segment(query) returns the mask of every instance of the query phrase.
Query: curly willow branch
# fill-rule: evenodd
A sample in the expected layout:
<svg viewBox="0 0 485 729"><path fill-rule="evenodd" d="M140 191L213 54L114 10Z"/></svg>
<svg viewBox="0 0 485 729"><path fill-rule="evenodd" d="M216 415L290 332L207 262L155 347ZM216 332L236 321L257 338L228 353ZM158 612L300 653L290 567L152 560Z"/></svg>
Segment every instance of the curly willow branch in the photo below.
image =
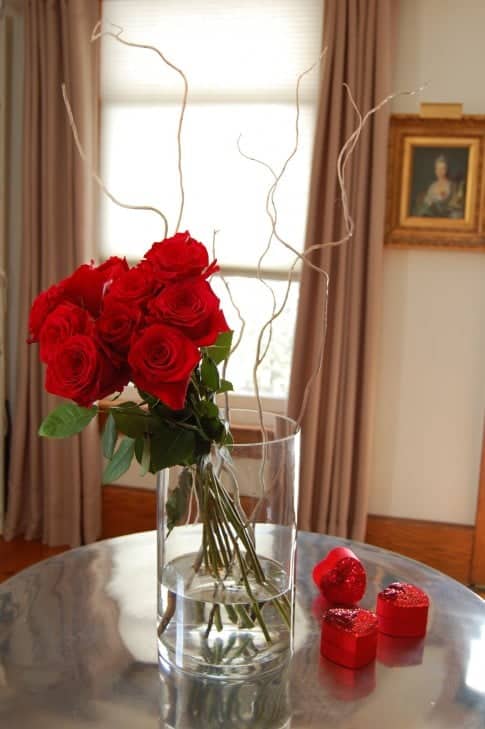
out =
<svg viewBox="0 0 485 729"><path fill-rule="evenodd" d="M230 357L235 352L241 343L246 325L246 321L242 315L240 307L237 304L235 300L230 286L222 272L220 270L217 274L221 280L227 292L231 304L235 311L241 326L236 342L233 345L230 352ZM213 236L212 249L213 259L216 260L216 237L219 232L218 230L213 230Z"/></svg>
<svg viewBox="0 0 485 729"><path fill-rule="evenodd" d="M73 114L72 109L64 82L61 87L63 99L74 141L76 147L81 158L85 165L89 167L91 176L105 195L115 204L121 208L135 210L152 212L160 216L164 225L164 237L166 237L168 232L168 222L166 216L157 208L150 206L135 205L124 203L117 199L108 189L99 174L90 163L85 152L80 140L78 131Z"/></svg>
<svg viewBox="0 0 485 729"><path fill-rule="evenodd" d="M353 235L354 223L352 217L350 216L344 175L346 166L357 144L363 129L369 119L392 100L401 96L413 96L422 92L426 88L427 82L416 89L396 92L387 96L371 109L362 117L348 85L344 84L352 105L356 111L359 119L358 126L346 142L339 156L339 160L337 165L339 186L341 191L343 212L346 228L349 233L347 240ZM328 322L328 307L329 277L328 272L322 270L325 283L324 289L323 320L322 334L316 366L306 385L299 414L296 422L301 425L306 409L310 392L316 378L322 369L325 350L326 337ZM317 250L336 245L341 245L345 239L340 242L336 242L317 244L306 249L305 256Z"/></svg>
<svg viewBox="0 0 485 729"><path fill-rule="evenodd" d="M110 37L125 46L149 50L157 54L162 61L179 75L183 83L183 94L177 132L178 166L180 197L180 206L175 231L178 232L182 219L185 202L185 194L183 178L182 149L182 131L187 103L189 87L187 78L183 70L166 58L166 56L159 49L152 45L136 43L122 38L123 29L118 26L111 24L114 28L117 28L117 32L107 31L102 31L102 22L100 19L92 31L91 42L95 42L105 36Z"/></svg>
<svg viewBox="0 0 485 729"><path fill-rule="evenodd" d="M262 407L257 374L260 366L268 353L272 338L272 324L284 310L288 299L294 270L299 259L300 255L296 249L285 242L277 232L277 209L274 197L276 190L290 163L298 152L300 133L299 129L300 119L300 93L302 81L322 60L327 53L326 47L322 52L318 60L300 74L297 79L295 94L295 140L292 150L284 162L279 173L278 173L266 162L249 155L242 151L239 136L238 143L238 149L242 156L265 167L273 177L273 181L268 191L266 199L266 211L271 223L271 229L267 245L259 259L257 270L258 279L262 280L261 272L263 260L269 250L274 237L293 251L297 256L289 272L287 289L282 304L277 311L276 306L276 300L273 289L268 283L264 282L271 292L273 300L273 306L271 318L263 325L258 337L255 362L253 369L253 380L257 402L262 433L263 433L263 441L266 437L263 421ZM262 352L263 339L268 330L268 335L265 347Z"/></svg>
<svg viewBox="0 0 485 729"><path fill-rule="evenodd" d="M298 77L296 97L295 146L278 176L269 164L243 152L238 139L238 148L242 156L265 167L272 174L273 182L269 189L266 201L266 211L271 223L271 232L270 241L273 237L296 255L289 273L287 287L283 302L278 310L273 309L272 316L263 326L258 337L257 353L253 373L253 379L261 425L263 421L261 399L257 374L267 352L267 347L261 353L263 337L266 331L282 313L287 302L295 268L299 261L321 274L325 281L324 294L323 329L316 366L306 385L297 422L301 424L306 408L311 387L322 368L324 354L328 317L328 300L329 280L328 273L322 268L313 263L308 257L314 252L324 248L341 246L353 236L354 222L350 213L345 180L345 169L368 120L384 106L396 97L403 95L415 95L424 89L425 85L414 90L398 92L387 96L362 116L347 84L343 84L358 118L358 124L341 149L337 162L337 177L340 190L345 230L345 235L338 240L315 244L309 247L302 253L282 238L277 229L277 209L274 196L282 176L286 170L289 162L296 153L299 141L300 85L302 79L316 64L309 68ZM268 249L268 245L263 257Z"/></svg>
<svg viewBox="0 0 485 729"><path fill-rule="evenodd" d="M231 349L228 357L224 360L223 367L223 378L226 379L228 363L230 357L237 349L241 343L243 338L246 322L242 315L240 307L237 304L233 296L232 291L224 275L219 270L218 274L228 294L230 302L236 313L240 323L240 328L237 340ZM229 395L227 391L224 394L224 400L225 418L228 424L230 420L229 413ZM213 261L217 259L216 252L216 237L219 231L214 229L213 233L212 248Z"/></svg>
<svg viewBox="0 0 485 729"><path fill-rule="evenodd" d="M272 223L267 243L258 261L257 270L257 276L260 281L269 291L272 299L272 319L275 315L277 304L274 289L262 276L262 268L263 262L270 249L276 228L277 210L274 198L274 193L288 166L297 153L299 144L300 104L300 90L303 79L320 63L327 53L327 48L324 48L318 59L298 76L295 91L295 102L296 108L295 123L295 142L293 148L283 164L280 172L276 173L269 163L246 154L241 148L241 134L237 141L238 150L242 156L265 167L273 177L273 183L269 189L266 200L266 212ZM270 349L273 333L272 323L269 323L267 338L263 352L261 354L262 339L258 339L258 344L256 360L264 361ZM257 380L254 387L259 398L259 390Z"/></svg>

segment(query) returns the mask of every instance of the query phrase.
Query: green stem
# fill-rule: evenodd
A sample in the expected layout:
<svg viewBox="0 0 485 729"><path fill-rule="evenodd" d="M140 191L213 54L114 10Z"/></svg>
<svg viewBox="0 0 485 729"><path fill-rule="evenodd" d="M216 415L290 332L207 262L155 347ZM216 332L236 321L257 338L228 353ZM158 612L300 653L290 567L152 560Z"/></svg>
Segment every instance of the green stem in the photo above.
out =
<svg viewBox="0 0 485 729"><path fill-rule="evenodd" d="M247 529L234 507L232 500L224 489L218 483L211 473L213 486L221 497L224 504L227 518L233 526L244 547L250 556L257 580L260 584L264 584L266 580L265 576L260 564L252 542L247 533Z"/></svg>
<svg viewBox="0 0 485 729"><path fill-rule="evenodd" d="M219 632L223 630L223 625L221 616L220 611L220 605L216 603L215 607L214 620L216 627Z"/></svg>
<svg viewBox="0 0 485 729"><path fill-rule="evenodd" d="M233 622L240 621L242 627L253 628L255 621L259 624L267 642L271 644L271 637L267 628L260 603L256 598L251 587L249 575L254 575L255 581L275 596L269 601L279 613L286 625L291 629L291 605L286 595L279 595L277 587L266 577L256 552L254 543L250 533L250 525L239 512L231 496L219 481L215 474L211 462L205 458L196 469L195 485L201 510L201 518L203 525L202 555L208 570L216 581L216 588L229 575L234 563L238 563L242 581L249 599L252 617L243 605L225 606L229 619ZM223 627L219 604L215 604L211 610L205 635L208 636L214 624L219 632ZM225 569L226 574L221 576L220 569ZM241 548L245 550L244 555Z"/></svg>
<svg viewBox="0 0 485 729"><path fill-rule="evenodd" d="M242 626L249 629L253 627L255 623L251 619L249 614L243 605L238 605L236 609L238 615L241 621Z"/></svg>
<svg viewBox="0 0 485 729"><path fill-rule="evenodd" d="M246 568L237 542L235 540L234 546L240 566L242 577L246 590L251 602L257 620L259 624L267 642L270 643L272 642L259 606L258 602L254 596L247 577Z"/></svg>

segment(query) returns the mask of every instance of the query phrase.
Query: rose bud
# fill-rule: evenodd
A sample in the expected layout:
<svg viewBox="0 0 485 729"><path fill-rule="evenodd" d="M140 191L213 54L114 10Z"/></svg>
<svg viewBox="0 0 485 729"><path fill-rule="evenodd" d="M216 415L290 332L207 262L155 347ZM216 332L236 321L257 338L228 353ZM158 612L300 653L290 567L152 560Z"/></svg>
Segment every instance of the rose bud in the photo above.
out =
<svg viewBox="0 0 485 729"><path fill-rule="evenodd" d="M132 371L132 378L137 387L157 397L165 404L171 408L176 410L184 408L186 393L191 374L200 359L200 353L196 346L182 333L173 327L160 324L156 324L146 328L132 343L128 356L128 360Z"/></svg>
<svg viewBox="0 0 485 729"><path fill-rule="evenodd" d="M58 346L48 364L46 372L45 388L49 392L72 400L82 406L90 406L94 402L122 389L129 382L129 374L126 368L115 367L110 361L94 338L86 335L77 334L68 338Z"/></svg>
<svg viewBox="0 0 485 729"><path fill-rule="evenodd" d="M215 342L219 334L229 330L228 326L223 313L220 308L220 301L207 281L200 277L179 282L166 286L162 291L149 305L149 316L154 321L159 321L175 327L181 331L198 346L210 346Z"/></svg>
<svg viewBox="0 0 485 729"><path fill-rule="evenodd" d="M152 247L145 255L145 260L150 263L161 281L166 282L185 279L200 275L206 277L218 269L214 263L209 266L208 252L204 245L191 237L188 231L175 235L160 242L154 243Z"/></svg>
<svg viewBox="0 0 485 729"><path fill-rule="evenodd" d="M47 364L54 355L56 348L70 337L77 334L93 335L95 326L94 321L88 311L70 302L65 302L60 304L47 316L41 329L39 338L40 344L40 360Z"/></svg>

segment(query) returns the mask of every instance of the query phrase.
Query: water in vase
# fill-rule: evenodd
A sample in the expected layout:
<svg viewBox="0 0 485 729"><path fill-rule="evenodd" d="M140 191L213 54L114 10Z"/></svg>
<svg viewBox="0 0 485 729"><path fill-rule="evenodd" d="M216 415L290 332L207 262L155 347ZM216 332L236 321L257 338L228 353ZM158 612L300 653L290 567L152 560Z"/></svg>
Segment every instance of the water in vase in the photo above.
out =
<svg viewBox="0 0 485 729"><path fill-rule="evenodd" d="M287 621L292 597L288 584L288 573L275 561L260 556L260 563L266 579L263 585L249 574L244 579L236 570L229 576L224 573L219 581L200 564L199 553L193 552L178 557L169 562L162 571L161 588L161 612L158 629L160 658L186 671L196 671L211 676L238 677L272 669L287 659L291 644L291 631Z"/></svg>

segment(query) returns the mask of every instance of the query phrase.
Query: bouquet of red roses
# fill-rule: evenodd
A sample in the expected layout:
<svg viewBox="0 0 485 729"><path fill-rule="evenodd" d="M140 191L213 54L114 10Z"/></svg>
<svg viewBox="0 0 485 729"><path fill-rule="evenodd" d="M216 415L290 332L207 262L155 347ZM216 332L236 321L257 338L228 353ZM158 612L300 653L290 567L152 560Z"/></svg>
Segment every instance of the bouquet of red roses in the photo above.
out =
<svg viewBox="0 0 485 729"><path fill-rule="evenodd" d="M74 401L59 407L44 420L39 431L42 436L57 437L70 436L82 430L98 412L97 401L121 390L131 381L136 385L142 402L113 402L103 436L104 452L109 461L103 481L114 481L128 468L134 454L145 471L156 472L170 465L190 465L209 452L212 442L223 444L231 439L214 400L216 394L232 389L231 384L219 376L217 365L229 355L232 334L208 279L217 269L216 262L210 263L207 249L185 232L154 244L137 265L130 267L124 258L112 257L100 265L84 264L70 276L41 293L33 303L29 319L30 342L39 342L41 359L46 365L46 391ZM115 451L119 433L123 438Z"/></svg>
<svg viewBox="0 0 485 729"><path fill-rule="evenodd" d="M43 422L38 433L46 437L65 437L80 432L100 411L96 402L134 382L140 399L136 402L112 400L103 435L103 450L108 463L102 480L107 483L117 480L128 468L134 456L144 472L156 473L170 466L181 466L176 486L170 491L165 504L167 536L174 527L190 519L192 499L197 503L202 525L200 549L192 565L193 573L209 575L216 590L224 586L224 579L233 574L245 588L248 605L225 606L230 621L249 627L258 624L267 642L272 642L257 594L260 586L271 596L270 600L289 628L291 624L291 605L267 576L256 553L253 526L242 509L229 455L232 439L226 419L222 417L215 400L216 395L232 389L231 383L219 376L218 365L230 355L232 335L208 279L217 269L216 262L209 263L207 248L184 232L153 245L139 264L130 268L125 260L114 256L99 266L81 265L72 275L41 293L33 303L29 322L30 342L40 342L40 358L46 365L45 389L72 401L55 409ZM206 638L212 629L222 630L221 605L215 601L207 620ZM161 637L175 614L173 594L159 618L158 632ZM232 475L232 492L225 487L219 476L224 469Z"/></svg>

